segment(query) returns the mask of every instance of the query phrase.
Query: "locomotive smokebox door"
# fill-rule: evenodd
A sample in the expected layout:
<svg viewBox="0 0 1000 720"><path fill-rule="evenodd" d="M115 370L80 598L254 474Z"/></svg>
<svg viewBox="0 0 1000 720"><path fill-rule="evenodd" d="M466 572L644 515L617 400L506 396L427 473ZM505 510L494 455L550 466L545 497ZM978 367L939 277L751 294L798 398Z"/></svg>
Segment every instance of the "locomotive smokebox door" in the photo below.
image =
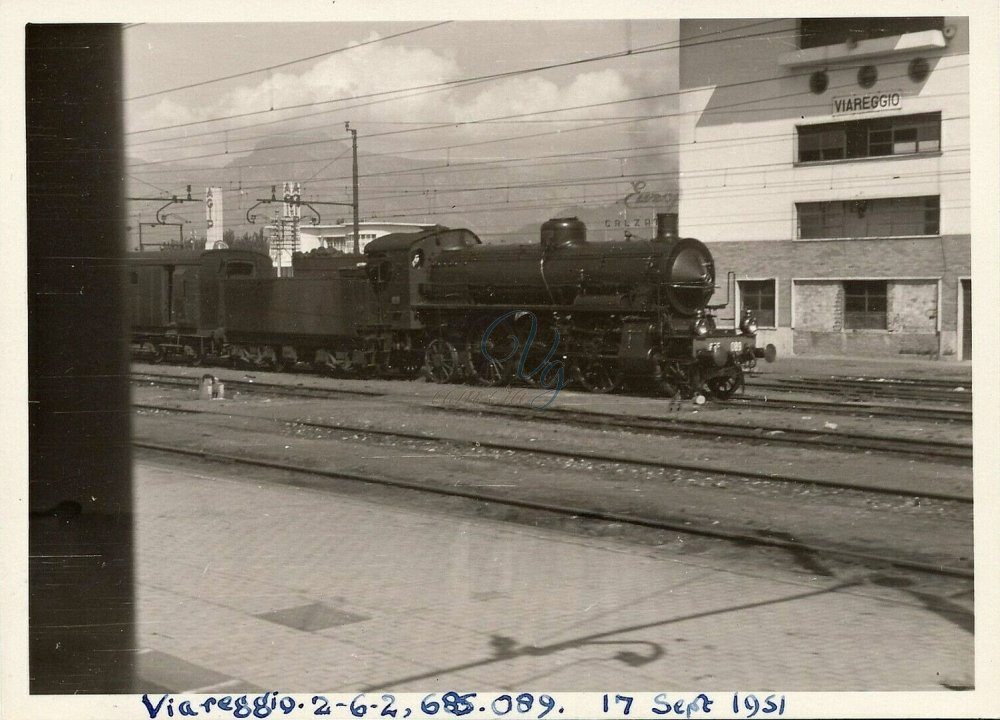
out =
<svg viewBox="0 0 1000 720"><path fill-rule="evenodd" d="M621 337L619 351L620 366L626 376L638 375L647 376L653 372L654 360L653 346L656 331L655 326L645 320L625 321Z"/></svg>

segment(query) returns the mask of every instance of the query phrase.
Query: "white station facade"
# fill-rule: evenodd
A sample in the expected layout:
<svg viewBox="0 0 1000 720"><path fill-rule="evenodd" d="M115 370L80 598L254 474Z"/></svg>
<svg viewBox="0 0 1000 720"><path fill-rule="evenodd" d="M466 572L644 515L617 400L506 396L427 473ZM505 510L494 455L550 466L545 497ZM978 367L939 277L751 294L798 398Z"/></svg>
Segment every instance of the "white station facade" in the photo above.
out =
<svg viewBox="0 0 1000 720"><path fill-rule="evenodd" d="M730 271L736 277L726 321L735 321L746 307L757 312L763 342L774 342L782 354L874 356L963 360L971 357L970 170L968 19L959 17L873 18L780 19L761 26L759 20L684 20L680 22L679 232L709 243L716 260L720 290L713 302L725 302Z"/></svg>

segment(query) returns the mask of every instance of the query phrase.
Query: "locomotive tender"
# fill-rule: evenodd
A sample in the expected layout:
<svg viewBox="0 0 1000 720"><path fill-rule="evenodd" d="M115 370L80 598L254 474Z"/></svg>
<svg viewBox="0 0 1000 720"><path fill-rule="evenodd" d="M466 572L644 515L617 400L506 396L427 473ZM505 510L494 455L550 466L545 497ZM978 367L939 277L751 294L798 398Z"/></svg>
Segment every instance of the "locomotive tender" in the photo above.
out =
<svg viewBox="0 0 1000 720"><path fill-rule="evenodd" d="M485 246L472 231L437 226L417 232L391 234L368 243L362 256L314 252L293 257L293 278L277 278L267 256L247 251L221 250L132 254L129 266L136 296L133 306L133 346L156 360L169 355L193 361L230 361L244 366L278 369L302 362L335 375L415 377L421 373L436 382L505 385L515 378L549 386L546 370L558 364L562 377L594 392L608 392L624 384L641 385L659 394L691 396L703 390L719 400L727 398L743 385L743 368L753 366L758 358L774 359L773 345L766 350L756 347L756 322L748 312L737 329L717 329L709 301L715 289L715 266L709 248L694 238L679 238L668 230L666 216L658 216L657 239L588 243L584 224L575 218L554 219L542 224L540 244Z"/></svg>

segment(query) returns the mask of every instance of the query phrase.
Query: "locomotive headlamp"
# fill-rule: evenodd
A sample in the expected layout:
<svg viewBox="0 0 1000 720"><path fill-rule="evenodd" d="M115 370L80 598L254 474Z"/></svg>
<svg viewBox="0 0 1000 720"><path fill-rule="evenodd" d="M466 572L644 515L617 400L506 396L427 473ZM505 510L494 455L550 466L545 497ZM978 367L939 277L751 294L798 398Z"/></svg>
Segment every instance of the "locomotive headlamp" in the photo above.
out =
<svg viewBox="0 0 1000 720"><path fill-rule="evenodd" d="M756 334L758 329L758 324L751 310L747 310L742 318L740 325L741 332L745 335L752 336Z"/></svg>
<svg viewBox="0 0 1000 720"><path fill-rule="evenodd" d="M707 318L703 316L700 316L694 322L693 327L693 331L696 336L702 337L708 335L711 329L710 324Z"/></svg>

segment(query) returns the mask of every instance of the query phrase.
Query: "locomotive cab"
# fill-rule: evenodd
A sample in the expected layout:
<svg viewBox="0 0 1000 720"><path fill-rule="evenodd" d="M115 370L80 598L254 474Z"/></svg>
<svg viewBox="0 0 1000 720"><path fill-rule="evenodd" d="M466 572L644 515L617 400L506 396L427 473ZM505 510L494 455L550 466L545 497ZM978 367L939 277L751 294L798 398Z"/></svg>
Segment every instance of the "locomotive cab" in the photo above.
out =
<svg viewBox="0 0 1000 720"><path fill-rule="evenodd" d="M428 282L430 266L452 252L480 245L481 241L473 232L463 229L451 229L441 226L434 226L423 231L412 233L394 233L372 241L365 247L365 260L368 277L379 304L380 323L394 330L415 330L423 327L414 309L421 301L420 290Z"/></svg>

